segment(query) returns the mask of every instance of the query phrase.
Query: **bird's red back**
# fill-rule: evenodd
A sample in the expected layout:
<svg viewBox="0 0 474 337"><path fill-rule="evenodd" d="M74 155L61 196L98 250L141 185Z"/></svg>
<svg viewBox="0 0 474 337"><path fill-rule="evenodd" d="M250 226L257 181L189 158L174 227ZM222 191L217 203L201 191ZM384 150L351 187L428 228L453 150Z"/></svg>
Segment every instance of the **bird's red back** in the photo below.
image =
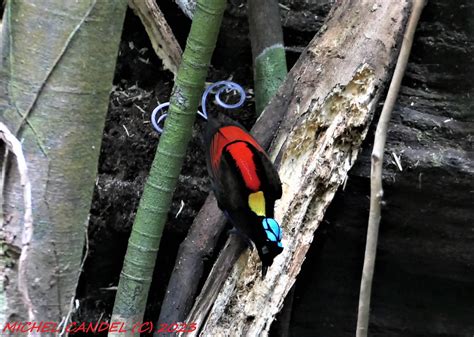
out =
<svg viewBox="0 0 474 337"><path fill-rule="evenodd" d="M228 125L219 128L212 137L210 147L210 158L212 169L215 177L218 174L219 166L222 156L224 148L226 149L235 161L241 173L246 185L250 190L257 191L261 184L258 176L253 153L255 150L264 154L264 152L260 145L257 143L253 137L240 127L233 125Z"/></svg>

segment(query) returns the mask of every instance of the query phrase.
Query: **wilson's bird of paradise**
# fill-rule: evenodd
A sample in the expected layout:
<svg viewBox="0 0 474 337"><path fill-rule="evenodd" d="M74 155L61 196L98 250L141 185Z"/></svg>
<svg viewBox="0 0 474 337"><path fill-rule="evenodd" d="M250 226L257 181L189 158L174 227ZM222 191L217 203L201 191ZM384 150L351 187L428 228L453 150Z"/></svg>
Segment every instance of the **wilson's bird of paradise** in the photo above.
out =
<svg viewBox="0 0 474 337"><path fill-rule="evenodd" d="M282 231L274 216L274 209L275 201L281 197L282 193L280 178L269 157L258 143L242 126L226 117L222 117L218 120L208 116L205 138L205 143L207 167L211 180L213 190L220 208L237 230L250 239L255 245L262 263L262 275L265 276L268 267L272 265L274 258L282 252Z"/></svg>
<svg viewBox="0 0 474 337"><path fill-rule="evenodd" d="M268 267L272 265L274 258L283 251L282 241L282 229L274 218L274 204L282 195L282 189L279 176L267 154L254 138L239 124L224 116L217 119L208 116L206 106L207 97L213 90L217 104L223 108L232 109L240 107L246 98L246 94L242 87L236 83L229 81L219 81L207 87L201 98L202 111L196 112L202 117L208 121L204 138L207 167L211 180L214 193L219 207L234 226L236 230L254 243L262 263L262 275L265 276ZM159 112L168 107L171 103L167 102L159 105L154 109L151 118L152 126L160 133L164 132L159 123L166 119L167 114L163 114L157 118ZM240 97L239 102L230 104L223 101L219 95L231 91L236 91Z"/></svg>

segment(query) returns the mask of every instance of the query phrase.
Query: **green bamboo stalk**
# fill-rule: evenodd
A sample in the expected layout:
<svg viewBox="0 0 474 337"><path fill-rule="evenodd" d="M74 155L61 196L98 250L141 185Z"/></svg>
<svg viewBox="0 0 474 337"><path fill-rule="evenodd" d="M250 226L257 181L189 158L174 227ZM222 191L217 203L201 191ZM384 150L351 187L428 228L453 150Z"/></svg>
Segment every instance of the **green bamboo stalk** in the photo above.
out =
<svg viewBox="0 0 474 337"><path fill-rule="evenodd" d="M133 324L142 320L156 259L156 255L174 191L186 152L187 146L192 134L192 129L206 77L207 71L216 42L226 3L226 0L199 0L197 6L184 54L178 73L170 102L169 114L164 126L164 131L161 137L148 179L146 183L131 233L118 288L111 320L123 322L130 336L139 336L138 331L132 331ZM109 333L109 336L119 336L119 334Z"/></svg>
<svg viewBox="0 0 474 337"><path fill-rule="evenodd" d="M281 84L285 80L287 72L287 67L284 47L283 44L283 34L281 24L278 1L276 0L249 0L248 5L249 25L254 67L254 80L256 107L256 111L258 115L262 112L271 99L276 93Z"/></svg>
<svg viewBox="0 0 474 337"><path fill-rule="evenodd" d="M219 235L225 226L224 217L215 216L216 212L221 213L212 194L207 199L193 223L186 238L180 246L173 271L164 297L158 322L170 322L183 321L191 309L203 271L203 260L214 251ZM286 63L284 51L282 47L283 38L277 0L249 0L249 22L251 34L252 50L255 58L265 49L271 47L268 54L263 52L263 57L258 58L258 66L261 82L256 93L257 102L261 105L257 110L259 114L276 92L281 82L286 76ZM276 52L277 56L270 59L277 61L276 73L272 71L272 67L267 65L266 56ZM156 337L166 334L155 334Z"/></svg>

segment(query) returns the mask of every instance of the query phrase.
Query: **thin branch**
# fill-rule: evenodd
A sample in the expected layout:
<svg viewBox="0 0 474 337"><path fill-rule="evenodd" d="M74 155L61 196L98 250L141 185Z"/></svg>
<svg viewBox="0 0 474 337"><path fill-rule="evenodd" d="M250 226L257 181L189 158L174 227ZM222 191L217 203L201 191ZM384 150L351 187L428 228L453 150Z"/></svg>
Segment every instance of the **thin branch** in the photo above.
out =
<svg viewBox="0 0 474 337"><path fill-rule="evenodd" d="M214 50L226 4L226 0L199 0L175 83L170 101L169 111L150 171L136 214L118 286L112 317L112 321L121 321L128 327L142 320L145 309L145 305L155 266L156 256L161 239L168 212L191 134L195 117L211 57ZM109 337L118 336L117 332L109 332ZM129 336L139 336L137 331Z"/></svg>
<svg viewBox="0 0 474 337"><path fill-rule="evenodd" d="M379 227L381 216L381 206L383 194L382 180L383 158L389 122L398 94L403 76L407 65L417 24L423 8L425 4L425 0L414 0L413 5L412 12L409 18L393 77L388 91L384 106L377 126L372 154L371 175L371 195L367 239L364 261L360 292L356 337L366 337L368 332L369 316L372 282L374 271Z"/></svg>
<svg viewBox="0 0 474 337"><path fill-rule="evenodd" d="M19 260L18 273L18 286L19 290L22 295L24 303L28 311L28 318L30 322L35 320L34 306L29 296L28 290L27 275L28 273L26 263L28 256L29 247L33 234L32 198L31 184L28 175L27 166L20 141L12 134L5 124L0 122L0 137L5 144L7 149L15 155L20 177L20 182L23 188L24 210L24 225L22 237L22 247Z"/></svg>
<svg viewBox="0 0 474 337"><path fill-rule="evenodd" d="M162 12L155 2L155 0L129 0L129 5L139 17L142 23L145 28L151 42L156 55L162 60L164 68L168 69L176 76L181 59L182 51L171 29L166 21Z"/></svg>

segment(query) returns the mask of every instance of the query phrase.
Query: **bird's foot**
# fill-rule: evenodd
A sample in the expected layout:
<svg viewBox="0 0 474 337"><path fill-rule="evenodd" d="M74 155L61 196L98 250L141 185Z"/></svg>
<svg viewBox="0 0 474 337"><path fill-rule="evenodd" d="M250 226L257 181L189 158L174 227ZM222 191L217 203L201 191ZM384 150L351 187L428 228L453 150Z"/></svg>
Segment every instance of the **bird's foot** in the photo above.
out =
<svg viewBox="0 0 474 337"><path fill-rule="evenodd" d="M249 237L244 233L237 228L235 227L232 228L232 229L228 231L228 234L231 235L236 235L240 237L247 245L252 251L254 247L253 243Z"/></svg>

